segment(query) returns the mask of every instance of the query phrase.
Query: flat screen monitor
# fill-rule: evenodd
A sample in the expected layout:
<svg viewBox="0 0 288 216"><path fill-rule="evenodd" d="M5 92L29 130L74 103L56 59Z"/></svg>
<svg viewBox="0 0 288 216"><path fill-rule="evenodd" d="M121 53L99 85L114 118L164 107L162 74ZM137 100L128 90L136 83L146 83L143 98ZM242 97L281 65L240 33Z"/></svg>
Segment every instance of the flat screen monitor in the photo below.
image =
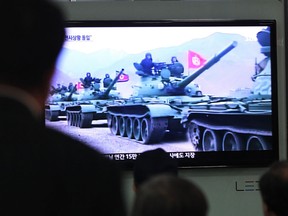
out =
<svg viewBox="0 0 288 216"><path fill-rule="evenodd" d="M141 152L157 148L162 148L179 161L179 168L244 167L257 167L266 166L278 159L279 152L278 143L277 84L276 20L127 20L117 21L113 20L89 21L66 21L66 36L64 45L56 65L56 72L51 83L51 91L45 107L45 125L72 136L128 169L133 168L134 161Z"/></svg>

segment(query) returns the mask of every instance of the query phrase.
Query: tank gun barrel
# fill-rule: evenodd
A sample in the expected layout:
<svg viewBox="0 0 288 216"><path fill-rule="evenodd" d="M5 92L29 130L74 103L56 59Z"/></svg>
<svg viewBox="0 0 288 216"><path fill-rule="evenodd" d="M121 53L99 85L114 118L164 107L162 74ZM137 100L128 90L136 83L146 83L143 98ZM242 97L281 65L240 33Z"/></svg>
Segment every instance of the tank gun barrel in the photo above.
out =
<svg viewBox="0 0 288 216"><path fill-rule="evenodd" d="M124 71L124 69L121 69L121 70L114 79L103 93L103 97L107 97L114 86L115 84L123 73Z"/></svg>
<svg viewBox="0 0 288 216"><path fill-rule="evenodd" d="M217 54L212 58L203 66L197 70L191 75L186 78L180 82L178 84L178 88L183 88L185 87L200 75L206 70L208 69L216 63L225 55L237 46L237 41L233 41L232 44L231 44L223 50Z"/></svg>

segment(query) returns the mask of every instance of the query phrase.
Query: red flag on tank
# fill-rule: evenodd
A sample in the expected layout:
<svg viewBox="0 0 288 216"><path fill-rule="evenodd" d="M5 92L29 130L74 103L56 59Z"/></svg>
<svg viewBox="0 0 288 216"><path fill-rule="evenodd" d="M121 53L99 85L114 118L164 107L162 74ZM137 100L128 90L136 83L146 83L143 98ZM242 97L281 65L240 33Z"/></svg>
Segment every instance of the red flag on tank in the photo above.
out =
<svg viewBox="0 0 288 216"><path fill-rule="evenodd" d="M82 82L78 82L76 85L76 88L79 89L83 89L84 88L82 84Z"/></svg>
<svg viewBox="0 0 288 216"><path fill-rule="evenodd" d="M206 61L206 59L202 57L202 56L197 53L193 51L190 51L189 49L188 54L188 68L198 68L203 66Z"/></svg>
<svg viewBox="0 0 288 216"><path fill-rule="evenodd" d="M119 77L118 81L116 82L125 82L129 81L129 75L124 73L122 73Z"/></svg>

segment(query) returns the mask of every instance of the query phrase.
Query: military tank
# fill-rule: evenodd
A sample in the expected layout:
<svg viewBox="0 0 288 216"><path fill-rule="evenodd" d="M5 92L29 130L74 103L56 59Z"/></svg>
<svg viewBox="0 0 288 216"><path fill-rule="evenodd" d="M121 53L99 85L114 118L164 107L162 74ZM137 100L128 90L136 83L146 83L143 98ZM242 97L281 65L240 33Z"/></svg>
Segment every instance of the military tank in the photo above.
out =
<svg viewBox="0 0 288 216"><path fill-rule="evenodd" d="M250 78L255 82L253 87L247 96L240 98L213 98L207 103L200 103L192 105L187 115L182 118L181 122L185 128L192 144L197 151L231 151L266 150L271 149L272 124L271 111L272 113L271 88L271 75L270 52L270 35L269 28L261 31L257 34L258 42L262 46L260 52L266 57L260 62L255 64L255 74Z"/></svg>
<svg viewBox="0 0 288 216"><path fill-rule="evenodd" d="M120 104L124 101L121 97L120 92L115 89L115 85L119 78L123 74L124 70L123 68L117 75L110 84L107 88L101 89L98 83L96 83L90 88L84 88L84 90L77 98L77 103L75 103L66 107L66 112L67 122L69 126L74 126L78 127L83 128L91 127L92 121L95 120L106 119L107 106L118 104Z"/></svg>
<svg viewBox="0 0 288 216"><path fill-rule="evenodd" d="M203 95L199 85L193 82L196 78L220 60L225 55L237 46L237 42L235 41L230 45L210 59L207 63L190 75L186 77L179 76L181 73L182 67L178 66L176 70L181 70L179 71L171 71L168 66L163 63L157 64L154 74L145 74L141 69L141 65L134 63L135 68L137 69L136 74L140 75L140 83L134 86L134 91L131 98L125 101L125 104L118 105L114 105L107 107L107 113L108 125L112 134L131 139L145 144L152 143L157 143L161 141L166 132L185 132L186 129L182 126L181 121L182 117L187 113L191 105L202 102L208 103L210 97L206 95Z"/></svg>
<svg viewBox="0 0 288 216"><path fill-rule="evenodd" d="M45 119L49 120L50 121L55 121L59 120L59 116L61 116L65 117L66 115L66 107L74 104L78 99L78 95L76 91L77 89L75 88L71 91L66 90L62 91L57 91L54 87L47 99L45 106Z"/></svg>

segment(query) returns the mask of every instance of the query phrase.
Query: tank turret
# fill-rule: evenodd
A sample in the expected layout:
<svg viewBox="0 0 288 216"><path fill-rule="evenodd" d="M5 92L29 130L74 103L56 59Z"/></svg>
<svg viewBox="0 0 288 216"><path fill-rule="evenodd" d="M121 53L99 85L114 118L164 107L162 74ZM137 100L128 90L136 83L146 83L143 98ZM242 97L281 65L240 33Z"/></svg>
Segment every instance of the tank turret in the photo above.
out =
<svg viewBox="0 0 288 216"><path fill-rule="evenodd" d="M106 107L112 104L120 103L121 99L120 92L115 89L115 85L119 79L124 72L124 68L120 71L116 71L118 72L116 76L107 88L99 89L99 83L93 83L97 85L91 84L91 87L86 88L80 93L76 103L70 106L66 107L66 114L69 127L70 126L76 126L82 128L91 126L93 120L106 119Z"/></svg>
<svg viewBox="0 0 288 216"><path fill-rule="evenodd" d="M66 107L72 104L76 101L78 100L79 94L78 94L76 86L72 89L69 91L66 87L59 91L56 88L52 86L52 91L51 91L49 96L46 101L45 108L45 118L50 121L57 121L59 116L65 116L66 114Z"/></svg>
<svg viewBox="0 0 288 216"><path fill-rule="evenodd" d="M120 97L120 93L117 91L112 91L120 76L123 74L124 70L123 68L117 75L107 88L101 89L100 90L99 86L97 82L95 87L93 83L92 86L88 88L86 88L79 94L78 101L93 100L103 99L116 98L116 99Z"/></svg>
<svg viewBox="0 0 288 216"><path fill-rule="evenodd" d="M133 96L142 97L168 96L186 95L191 96L202 96L202 92L197 84L192 82L205 71L216 63L225 55L237 46L237 42L235 41L218 54L217 54L212 58L203 66L197 70L192 74L186 77L179 78L171 75L171 72L168 67L162 67L162 69L154 75L149 76L145 75L140 71L135 72L142 77L139 84L134 86ZM134 65L137 70L140 68L135 62Z"/></svg>
<svg viewBox="0 0 288 216"><path fill-rule="evenodd" d="M114 89L115 84L116 84L120 77L124 72L124 69L121 69L121 71L117 71L118 73L117 75L107 88L103 93L102 96L103 98L107 98L109 95L112 89Z"/></svg>

